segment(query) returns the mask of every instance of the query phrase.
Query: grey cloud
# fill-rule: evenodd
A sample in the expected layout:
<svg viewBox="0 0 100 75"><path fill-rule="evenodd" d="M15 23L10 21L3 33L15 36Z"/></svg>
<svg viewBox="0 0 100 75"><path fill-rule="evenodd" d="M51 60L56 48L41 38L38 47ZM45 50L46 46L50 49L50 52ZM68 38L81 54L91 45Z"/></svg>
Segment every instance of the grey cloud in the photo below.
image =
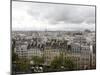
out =
<svg viewBox="0 0 100 75"><path fill-rule="evenodd" d="M85 21L87 22L85 23L90 24L95 24L95 18L93 17L91 17Z"/></svg>
<svg viewBox="0 0 100 75"><path fill-rule="evenodd" d="M68 23L72 23L79 24L85 21L88 25L88 23L93 23L91 24L95 23L95 8L90 6L80 6L66 5L62 5L50 4L52 5L48 4L50 5L46 4L41 4L43 5L37 4L37 7L41 7L39 9L37 8L32 7L28 12L29 12L29 14L38 19L39 18L40 19L41 17L42 20L46 20L50 23L52 24L56 24L63 21L63 22Z"/></svg>
<svg viewBox="0 0 100 75"><path fill-rule="evenodd" d="M32 26L34 28L34 25L32 21L36 20L34 21L39 22L43 22L43 24L46 24L48 28L48 29L55 30L67 30L65 29L71 30L75 30L79 29L80 30L89 28L90 29L95 29L95 7L91 6L87 6L71 5L66 5L68 4L64 5L56 4L39 3L23 2L12 2L14 3L13 6L13 10L14 8L13 12L15 10L22 13L23 12L19 10L23 10L24 11L26 15L20 14L19 14L17 18L16 15L17 17L17 12L15 16L14 14L13 17L15 17L15 19L13 23L16 24L15 27L15 28L17 27L18 29L17 24L19 24L19 25L22 29L26 29L24 28L25 26L27 30L27 21L28 22L27 20L29 19L30 20L31 18L31 21L29 21L30 23L29 22L30 26L29 24L28 27L30 27L31 30ZM39 26L36 22L37 28L38 30L39 28L42 30L46 29L45 28L45 27L41 25L41 28ZM23 22L23 18L26 22L23 23ZM24 19L23 17L22 19L22 15L24 17ZM35 31L36 29L36 28L34 29ZM18 19L20 18L21 20ZM22 27L22 23L23 25Z"/></svg>
<svg viewBox="0 0 100 75"><path fill-rule="evenodd" d="M61 21L64 21L66 23L75 23L75 24L84 22L85 20L87 24L88 23L90 23L88 22L94 23L95 21L94 13L93 12L85 11L83 11L85 10L80 8L80 10L76 8L68 8L70 9L66 8L68 9L65 8L61 10L60 11L58 7L58 11L57 9L53 12L55 13L49 13L48 16L48 20L52 20L58 23ZM94 15L91 15L92 14Z"/></svg>

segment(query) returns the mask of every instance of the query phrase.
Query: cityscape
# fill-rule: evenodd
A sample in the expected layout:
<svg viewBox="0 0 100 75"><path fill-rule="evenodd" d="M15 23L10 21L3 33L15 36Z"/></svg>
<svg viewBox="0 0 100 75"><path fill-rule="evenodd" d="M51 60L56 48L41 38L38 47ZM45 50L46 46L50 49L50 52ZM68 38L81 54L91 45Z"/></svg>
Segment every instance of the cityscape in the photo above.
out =
<svg viewBox="0 0 100 75"><path fill-rule="evenodd" d="M12 62L12 73L13 75L20 74L40 73L49 72L53 72L70 71L87 70L96 69L96 40L95 21L95 7L93 6L70 5L56 4L51 4L53 3L47 4L49 3L28 2L12 1L12 23L11 42Z"/></svg>
<svg viewBox="0 0 100 75"><path fill-rule="evenodd" d="M17 61L13 63L19 62L19 68L23 68L22 71L23 73L25 70L25 74L28 70L31 70L32 73L37 72L50 72L54 71L71 70L80 70L95 69L96 67L96 48L95 37L95 33L96 32L87 30L82 32L75 31L77 32L73 31L75 32L68 31L70 32L62 31L28 31L25 32L21 31L13 31L12 34L12 48L16 54L16 56L14 53L14 59L12 60L17 60ZM16 68L16 73L18 69L18 72L22 70ZM23 65L23 66L21 67L20 65ZM26 70L23 69L27 68L26 69ZM65 62L66 59L66 64ZM24 65L22 64L26 64ZM58 62L59 61L61 62Z"/></svg>

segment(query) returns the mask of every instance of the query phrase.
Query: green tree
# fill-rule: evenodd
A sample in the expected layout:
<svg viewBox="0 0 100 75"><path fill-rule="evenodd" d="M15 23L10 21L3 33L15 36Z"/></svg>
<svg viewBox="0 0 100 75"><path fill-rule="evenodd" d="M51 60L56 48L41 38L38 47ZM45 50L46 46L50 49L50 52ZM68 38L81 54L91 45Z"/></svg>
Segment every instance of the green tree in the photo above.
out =
<svg viewBox="0 0 100 75"><path fill-rule="evenodd" d="M17 54L13 52L12 53L12 61L14 62L18 60L19 60L19 58Z"/></svg>
<svg viewBox="0 0 100 75"><path fill-rule="evenodd" d="M35 65L40 65L44 63L44 58L42 57L37 56L33 56L32 59Z"/></svg>
<svg viewBox="0 0 100 75"><path fill-rule="evenodd" d="M55 57L51 63L51 68L54 69L59 69L61 67L62 63L62 59L58 57Z"/></svg>
<svg viewBox="0 0 100 75"><path fill-rule="evenodd" d="M73 70L75 66L74 62L70 59L68 58L67 57L64 61L64 65L65 69L69 70Z"/></svg>
<svg viewBox="0 0 100 75"><path fill-rule="evenodd" d="M24 58L20 58L17 62L16 64L18 69L22 72L27 72L25 71L29 70L30 63L28 59Z"/></svg>
<svg viewBox="0 0 100 75"><path fill-rule="evenodd" d="M16 43L15 39L12 39L12 62L14 62L18 60L19 59L18 56L14 51L15 51L15 47Z"/></svg>
<svg viewBox="0 0 100 75"><path fill-rule="evenodd" d="M53 69L60 70L58 69L62 70L64 69L67 70L73 70L75 66L74 62L70 59L68 58L65 59L63 54L62 52L58 58L57 56L52 60L51 64L51 68ZM62 67L63 67L63 68L62 69Z"/></svg>
<svg viewBox="0 0 100 75"><path fill-rule="evenodd" d="M55 70L61 69L61 66L63 66L63 53L61 53L60 56L57 57L57 55L51 62L51 68L53 69L57 69Z"/></svg>

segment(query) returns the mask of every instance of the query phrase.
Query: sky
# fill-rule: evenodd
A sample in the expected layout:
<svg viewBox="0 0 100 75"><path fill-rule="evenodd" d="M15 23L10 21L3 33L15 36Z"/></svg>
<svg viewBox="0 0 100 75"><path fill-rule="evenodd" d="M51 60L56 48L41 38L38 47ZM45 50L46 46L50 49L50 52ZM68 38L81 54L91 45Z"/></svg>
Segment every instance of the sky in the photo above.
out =
<svg viewBox="0 0 100 75"><path fill-rule="evenodd" d="M95 30L95 7L93 6L72 5L64 4L58 4L44 3L28 2L24 2L12 1L12 30L25 30L42 31L46 30L55 31L66 31L83 30L87 29L91 30Z"/></svg>

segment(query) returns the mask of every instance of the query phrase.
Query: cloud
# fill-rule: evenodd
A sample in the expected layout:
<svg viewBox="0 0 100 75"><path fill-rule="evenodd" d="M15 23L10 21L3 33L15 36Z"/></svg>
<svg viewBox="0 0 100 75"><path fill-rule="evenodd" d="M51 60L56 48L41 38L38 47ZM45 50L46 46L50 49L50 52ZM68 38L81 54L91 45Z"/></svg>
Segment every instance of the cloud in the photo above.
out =
<svg viewBox="0 0 100 75"><path fill-rule="evenodd" d="M13 13L12 18L13 16L13 26L11 26L15 29L16 28L24 29L23 28L29 29L30 28L31 30L33 26L33 30L35 29L39 30L43 30L47 28L49 29L47 30L59 30L80 29L85 29L89 28L94 30L95 28L95 7L93 6L83 6L73 5L69 5L65 4L67 5L53 4L41 3L21 2L17 2L13 1L13 10L12 8Z"/></svg>
<svg viewBox="0 0 100 75"><path fill-rule="evenodd" d="M46 20L51 23L58 23L62 21L66 23L81 23L85 21L87 23L95 23L95 7L89 6L79 6L73 5L75 6L71 5L62 5L50 4L52 5L48 4L50 5L46 4L44 4L40 5L42 4L37 4L37 7L41 7L39 9L37 8L32 7L29 11L31 13L28 13L32 16L34 16L39 19L42 18L40 19Z"/></svg>

